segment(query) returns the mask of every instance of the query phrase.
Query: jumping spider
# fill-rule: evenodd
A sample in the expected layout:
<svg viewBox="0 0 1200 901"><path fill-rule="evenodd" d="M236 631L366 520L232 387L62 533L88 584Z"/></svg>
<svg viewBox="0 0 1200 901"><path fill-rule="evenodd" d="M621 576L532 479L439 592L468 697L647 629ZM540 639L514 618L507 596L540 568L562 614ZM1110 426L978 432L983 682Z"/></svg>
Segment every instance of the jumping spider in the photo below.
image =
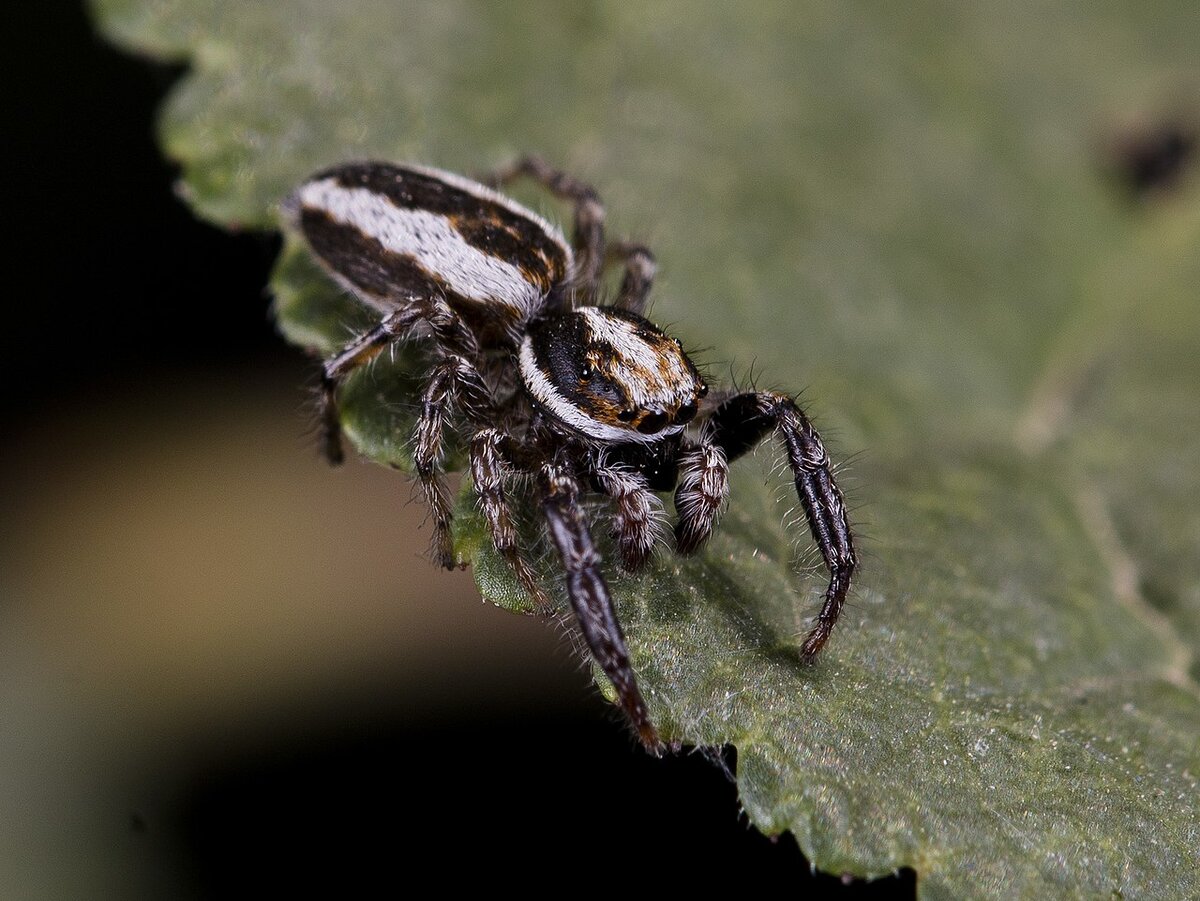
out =
<svg viewBox="0 0 1200 901"><path fill-rule="evenodd" d="M462 435L468 443L471 479L494 544L530 597L545 610L552 605L518 542L508 490L516 476L532 477L552 542L562 560L570 603L595 660L615 687L619 701L647 749L658 750L659 738L639 689L580 500L585 492L601 492L615 504L614 531L622 565L631 571L645 564L655 541L656 492L675 491L675 548L688 555L706 543L728 496L728 466L774 430L780 437L811 532L831 575L822 609L800 652L806 661L819 654L838 618L857 562L844 502L821 439L792 397L774 392L712 392L678 342L642 317L656 268L652 253L636 243L605 243L602 205L594 189L532 156L476 181L430 168L374 162L347 163L315 174L284 203L284 213L334 280L382 315L379 323L324 362L321 407L324 453L333 464L343 460L336 392L347 375L396 342L422 341L431 359L413 439L415 470L435 524L435 554L441 565L452 568L451 505L441 463L446 434ZM575 207L573 245L544 219L493 189L526 175ZM598 306L604 268L621 263L624 278L613 303Z"/></svg>

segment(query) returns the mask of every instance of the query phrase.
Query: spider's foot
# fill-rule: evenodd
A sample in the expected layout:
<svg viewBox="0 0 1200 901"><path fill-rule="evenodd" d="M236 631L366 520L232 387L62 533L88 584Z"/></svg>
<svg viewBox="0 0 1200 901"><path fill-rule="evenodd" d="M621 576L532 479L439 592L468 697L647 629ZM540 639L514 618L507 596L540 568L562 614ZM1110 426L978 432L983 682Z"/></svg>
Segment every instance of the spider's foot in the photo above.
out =
<svg viewBox="0 0 1200 901"><path fill-rule="evenodd" d="M621 544L620 549L620 560L622 568L628 572L637 572L649 561L653 548L642 545L629 545Z"/></svg>
<svg viewBox="0 0 1200 901"><path fill-rule="evenodd" d="M509 563L523 589L533 603L537 613L550 614L554 612L554 604L524 559L515 553L510 555Z"/></svg>
<svg viewBox="0 0 1200 901"><path fill-rule="evenodd" d="M330 465L336 466L344 461L341 424L337 405L334 397L335 383L327 377L323 382L322 391L318 398L318 420L322 455Z"/></svg>
<svg viewBox="0 0 1200 901"><path fill-rule="evenodd" d="M824 647L840 615L855 567L855 559L851 556L845 561L831 566L832 575L823 606L817 619L815 627L810 631L801 648L801 658L804 663L811 663Z"/></svg>
<svg viewBox="0 0 1200 901"><path fill-rule="evenodd" d="M666 749L658 735L657 731L648 718L640 722L635 721L635 725L637 729L639 738L646 751L656 756L661 756Z"/></svg>
<svg viewBox="0 0 1200 901"><path fill-rule="evenodd" d="M820 622L809 634L801 647L800 653L802 662L806 664L812 664L825 645L832 631L833 623Z"/></svg>
<svg viewBox="0 0 1200 901"><path fill-rule="evenodd" d="M685 526L682 522L676 524L674 532L677 552L682 555L687 556L694 554L702 548L710 537L710 533Z"/></svg>
<svg viewBox="0 0 1200 901"><path fill-rule="evenodd" d="M656 757L662 757L670 749L662 743L658 736L656 731L652 728L647 732L639 731L639 737L646 751Z"/></svg>
<svg viewBox="0 0 1200 901"><path fill-rule="evenodd" d="M460 560L454 550L452 540L448 534L439 534L435 539L431 551L431 555L435 563L446 570L465 569L467 564Z"/></svg>
<svg viewBox="0 0 1200 901"><path fill-rule="evenodd" d="M618 688L618 701L636 730L639 738L645 749L656 756L661 756L664 746L651 719L644 700L636 683L632 679L632 672L626 684Z"/></svg>
<svg viewBox="0 0 1200 901"><path fill-rule="evenodd" d="M345 458L340 431L325 430L322 437L322 455L328 464L332 466L337 466L342 464Z"/></svg>
<svg viewBox="0 0 1200 901"><path fill-rule="evenodd" d="M540 585L526 586L526 591L536 608L538 612L550 613L554 613L554 602Z"/></svg>

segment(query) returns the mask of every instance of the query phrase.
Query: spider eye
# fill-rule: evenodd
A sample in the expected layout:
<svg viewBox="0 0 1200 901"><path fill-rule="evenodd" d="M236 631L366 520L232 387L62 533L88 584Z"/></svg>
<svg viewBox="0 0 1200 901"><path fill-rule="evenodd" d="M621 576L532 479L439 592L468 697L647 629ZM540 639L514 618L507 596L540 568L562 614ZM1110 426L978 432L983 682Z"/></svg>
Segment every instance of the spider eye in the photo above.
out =
<svg viewBox="0 0 1200 901"><path fill-rule="evenodd" d="M675 424L685 424L691 421L695 416L697 412L697 406L695 402L691 402L680 407L675 416Z"/></svg>
<svg viewBox="0 0 1200 901"><path fill-rule="evenodd" d="M698 390L698 396L702 398L708 395L709 389L708 385L702 382Z"/></svg>
<svg viewBox="0 0 1200 901"><path fill-rule="evenodd" d="M622 422L630 422L636 417L636 410L630 409L620 410L618 414L618 419Z"/></svg>
<svg viewBox="0 0 1200 901"><path fill-rule="evenodd" d="M594 374L593 368L589 365L585 364L580 371L580 376L581 380L587 381L591 379Z"/></svg>

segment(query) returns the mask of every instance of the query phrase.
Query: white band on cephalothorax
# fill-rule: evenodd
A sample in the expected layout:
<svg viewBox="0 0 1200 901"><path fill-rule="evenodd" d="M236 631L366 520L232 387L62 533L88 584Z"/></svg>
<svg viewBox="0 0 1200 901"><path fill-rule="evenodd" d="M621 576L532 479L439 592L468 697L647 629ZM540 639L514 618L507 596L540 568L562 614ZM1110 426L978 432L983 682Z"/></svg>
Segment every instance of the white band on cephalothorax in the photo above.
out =
<svg viewBox="0 0 1200 901"><path fill-rule="evenodd" d="M583 319L593 342L609 348L623 363L607 373L619 382L633 405L639 408L667 406L680 402L680 392L690 392L695 382L680 353L662 353L638 334L638 326L625 319L606 314L600 307L581 307L576 311ZM646 391L652 386L664 389L654 393Z"/></svg>
<svg viewBox="0 0 1200 901"><path fill-rule="evenodd" d="M543 293L526 279L518 268L470 245L444 216L423 210L398 207L385 196L362 187L343 187L334 177L306 183L298 193L301 205L325 211L333 220L353 227L379 242L387 251L412 257L422 268L445 282L451 292L477 301L503 304L525 317L540 305Z"/></svg>
<svg viewBox="0 0 1200 901"><path fill-rule="evenodd" d="M656 433L648 435L630 429L616 427L594 419L564 397L549 380L537 364L531 338L526 336L521 346L519 358L520 371L525 385L534 399L548 412L575 430L589 437L604 441L651 444L683 430L683 425L673 426Z"/></svg>

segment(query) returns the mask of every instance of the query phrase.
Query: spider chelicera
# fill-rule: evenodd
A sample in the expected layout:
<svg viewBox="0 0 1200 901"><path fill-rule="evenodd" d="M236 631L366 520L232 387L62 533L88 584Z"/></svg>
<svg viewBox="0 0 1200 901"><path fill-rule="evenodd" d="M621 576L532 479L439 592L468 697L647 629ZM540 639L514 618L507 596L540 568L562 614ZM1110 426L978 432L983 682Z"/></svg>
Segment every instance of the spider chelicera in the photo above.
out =
<svg viewBox="0 0 1200 901"><path fill-rule="evenodd" d="M676 549L690 555L708 540L728 496L728 465L774 431L782 443L811 532L830 573L824 604L800 651L806 661L819 654L839 617L857 562L843 498L821 439L792 397L776 392L711 391L679 343L642 316L657 266L649 249L634 243L605 243L603 206L593 188L528 156L478 182L428 167L371 162L347 163L315 174L285 201L283 212L333 279L382 315L379 323L324 362L321 408L324 453L333 464L343 460L336 392L347 375L396 342L422 341L430 361L412 441L416 474L435 523L435 558L448 569L457 565L451 543L451 503L441 463L446 436L459 435L468 445L471 480L494 545L530 597L544 610L553 606L519 543L510 493L514 479L529 477L566 575L567 594L587 644L646 748L657 751L661 742L637 683L581 501L587 491L609 496L615 507L613 526L621 564L632 571L645 564L655 543L659 493L674 490ZM548 222L494 189L525 175L574 205L573 244ZM612 304L600 305L602 273L611 264L623 265L623 280Z"/></svg>

